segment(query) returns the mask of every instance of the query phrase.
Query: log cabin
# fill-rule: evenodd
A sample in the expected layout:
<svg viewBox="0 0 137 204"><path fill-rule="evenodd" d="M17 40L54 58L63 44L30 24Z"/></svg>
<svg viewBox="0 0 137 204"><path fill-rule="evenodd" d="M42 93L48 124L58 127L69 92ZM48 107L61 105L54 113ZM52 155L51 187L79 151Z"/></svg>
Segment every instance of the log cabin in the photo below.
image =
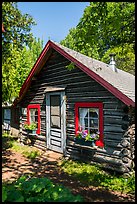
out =
<svg viewBox="0 0 137 204"><path fill-rule="evenodd" d="M134 117L135 103L135 79L134 75L121 70L116 67L113 54L111 57L110 65L84 55L78 52L63 46L56 42L49 40L40 55L30 72L27 78L22 86L18 97L14 102L14 107L19 108L20 110L19 130L21 143L25 143L28 137L31 138L31 144L46 151L48 149L62 153L66 157L100 164L109 169L115 170L122 173L129 172L134 168L134 152L135 130L135 121ZM94 129L94 134L97 130L99 136L98 140L95 141L95 146L76 143L75 137L80 128L88 130L89 135ZM34 134L28 133L24 127L25 122L29 124L36 121L37 125L36 133Z"/></svg>

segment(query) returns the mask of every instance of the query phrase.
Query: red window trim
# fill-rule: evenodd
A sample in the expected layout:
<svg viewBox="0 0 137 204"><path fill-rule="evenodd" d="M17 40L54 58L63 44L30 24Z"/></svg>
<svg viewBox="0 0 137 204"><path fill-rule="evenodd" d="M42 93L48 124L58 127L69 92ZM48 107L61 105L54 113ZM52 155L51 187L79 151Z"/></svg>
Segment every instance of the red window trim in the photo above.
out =
<svg viewBox="0 0 137 204"><path fill-rule="evenodd" d="M99 125L100 137L98 141L96 141L96 145L102 147L104 147L103 136L103 103L101 102L94 103L84 102L79 102L75 103L75 135L78 130L79 122L79 108L84 107L88 107L99 108Z"/></svg>
<svg viewBox="0 0 137 204"><path fill-rule="evenodd" d="M27 106L27 123L30 124L30 111L28 110L32 109L36 109L34 108L38 109L38 129L36 131L37 134L40 134L40 124L41 126L40 121L40 105L38 104L31 104Z"/></svg>

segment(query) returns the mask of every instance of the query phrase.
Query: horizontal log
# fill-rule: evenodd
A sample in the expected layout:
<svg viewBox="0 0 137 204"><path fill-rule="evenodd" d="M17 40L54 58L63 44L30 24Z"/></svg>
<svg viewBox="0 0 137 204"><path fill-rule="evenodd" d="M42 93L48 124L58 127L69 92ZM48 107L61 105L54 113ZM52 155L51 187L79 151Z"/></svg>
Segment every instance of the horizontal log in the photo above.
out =
<svg viewBox="0 0 137 204"><path fill-rule="evenodd" d="M110 141L115 140L113 141L118 140L116 141L121 142L121 137L122 139L123 135L122 133L113 132L109 132L111 131L107 132L105 130L104 134L104 138L107 140L112 140Z"/></svg>
<svg viewBox="0 0 137 204"><path fill-rule="evenodd" d="M67 93L67 97L71 98L70 97L72 98L72 97L76 96L74 97L84 97L82 96L86 97L88 96L92 97L96 97L94 96L98 97L99 94L99 97L106 97L106 96L110 97L111 94L109 92L102 90L104 91L97 91L95 88L95 91L91 91L93 90L89 91L90 90L85 91L82 90L82 86L81 88L81 92L75 92ZM91 89L90 86L89 89Z"/></svg>
<svg viewBox="0 0 137 204"><path fill-rule="evenodd" d="M71 103L74 102L72 103L80 101L83 102L84 101L85 103L88 99L91 103L91 100L94 101L92 100L99 101L101 100L103 102L105 100L109 100L110 98L114 98L114 96L108 96L110 95L106 96L101 96L99 95L98 97L94 96L88 96L90 95L86 96L84 94L79 97L75 97L75 95L74 95L70 97L69 95L68 100L68 101L71 100Z"/></svg>
<svg viewBox="0 0 137 204"><path fill-rule="evenodd" d="M125 148L130 148L130 141L127 141L129 140L125 138L121 141L121 145Z"/></svg>
<svg viewBox="0 0 137 204"><path fill-rule="evenodd" d="M112 149L118 148L122 148L122 146L120 142L115 140L115 142L112 138L112 140L110 140L106 139L108 140L104 139L104 143L106 148L114 148Z"/></svg>
<svg viewBox="0 0 137 204"><path fill-rule="evenodd" d="M37 144L34 144L33 146L38 148L42 150L46 150L46 146L42 146Z"/></svg>
<svg viewBox="0 0 137 204"><path fill-rule="evenodd" d="M103 154L103 156L96 153L94 156L94 158L97 162L98 161L105 163L113 164L118 166L122 166L123 164L121 159L117 158L112 158L108 156L104 156Z"/></svg>
<svg viewBox="0 0 137 204"><path fill-rule="evenodd" d="M107 126L105 123L104 128L104 132L108 132L109 131L117 133L124 133L124 132L121 127L121 125L116 125L116 124L112 126L112 125L107 124Z"/></svg>
<svg viewBox="0 0 137 204"><path fill-rule="evenodd" d="M126 164L131 165L132 160L127 157L122 157L122 162L124 163L128 163Z"/></svg>
<svg viewBox="0 0 137 204"><path fill-rule="evenodd" d="M105 155L115 158L121 158L122 155L121 148L117 148L116 146L115 150L112 146L112 148L110 147L103 149L99 147L96 146L95 148L89 146L77 145L70 137L67 141L67 147L73 148L71 147L74 146L74 147L79 149L83 149L83 148L88 150L91 151L89 150L93 151L91 150L96 149L96 152L103 154L101 155Z"/></svg>
<svg viewBox="0 0 137 204"><path fill-rule="evenodd" d="M103 111L104 117L111 116L109 117L114 116L121 117L122 119L123 115L123 111L122 113L121 109L117 110L116 111L114 106L113 109L104 109L103 107ZM104 103L107 101L102 102Z"/></svg>
<svg viewBox="0 0 137 204"><path fill-rule="evenodd" d="M131 151L129 149L125 148L124 149L123 148L121 152L123 157L127 157L126 156L131 159Z"/></svg>

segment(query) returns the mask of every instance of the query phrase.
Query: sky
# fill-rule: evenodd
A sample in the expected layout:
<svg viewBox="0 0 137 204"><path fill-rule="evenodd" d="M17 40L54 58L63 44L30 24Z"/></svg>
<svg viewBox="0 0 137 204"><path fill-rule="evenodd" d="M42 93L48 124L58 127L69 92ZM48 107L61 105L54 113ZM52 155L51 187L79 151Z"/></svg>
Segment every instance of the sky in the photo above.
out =
<svg viewBox="0 0 137 204"><path fill-rule="evenodd" d="M36 21L37 25L32 27L32 32L34 36L34 37L38 38L43 39L43 43L45 47L45 45L49 39L59 43L62 40L66 37L69 32L70 29L76 27L78 23L84 12L84 9L91 3L87 2L18 2L18 9L22 12L20 13L25 14L27 13L32 16L35 21Z"/></svg>

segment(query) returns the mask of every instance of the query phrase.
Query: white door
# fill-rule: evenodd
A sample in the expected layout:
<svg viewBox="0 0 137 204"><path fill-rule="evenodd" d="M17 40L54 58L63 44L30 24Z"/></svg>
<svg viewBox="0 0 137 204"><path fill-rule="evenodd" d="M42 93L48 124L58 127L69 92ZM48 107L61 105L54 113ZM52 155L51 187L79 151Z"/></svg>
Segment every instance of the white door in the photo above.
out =
<svg viewBox="0 0 137 204"><path fill-rule="evenodd" d="M65 98L65 93L64 91L62 92L52 92L46 93L46 128L47 144L47 148L58 152L63 153L65 152L66 144L66 126L65 115L66 111Z"/></svg>

